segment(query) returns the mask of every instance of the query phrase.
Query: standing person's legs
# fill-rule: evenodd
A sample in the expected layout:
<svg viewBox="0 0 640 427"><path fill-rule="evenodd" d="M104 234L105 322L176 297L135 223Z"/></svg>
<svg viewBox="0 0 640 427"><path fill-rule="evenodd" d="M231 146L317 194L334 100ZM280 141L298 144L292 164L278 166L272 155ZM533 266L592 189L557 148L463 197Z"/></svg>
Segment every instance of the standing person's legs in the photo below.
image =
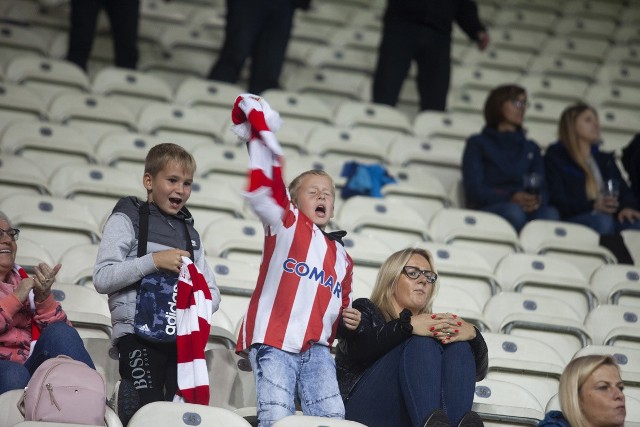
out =
<svg viewBox="0 0 640 427"><path fill-rule="evenodd" d="M372 96L372 102L395 106L397 103L401 89L409 70L415 49L417 29L415 24L400 22L385 22L382 37L378 51L378 57L377 64L373 79Z"/></svg>
<svg viewBox="0 0 640 427"><path fill-rule="evenodd" d="M327 346L316 344L305 352L300 354L300 376L298 386L298 393L300 398L303 414L308 415L344 419L345 411L336 376L335 362Z"/></svg>
<svg viewBox="0 0 640 427"><path fill-rule="evenodd" d="M475 388L475 373L476 373L474 356L470 346L467 342L454 342L443 346L443 377L442 382L443 386L444 408L452 424L456 427L464 414L471 410L472 406Z"/></svg>
<svg viewBox="0 0 640 427"><path fill-rule="evenodd" d="M261 0L227 0L227 10L224 43L218 59L210 71L208 78L214 80L236 83L245 62L252 50L257 35L261 27L261 20L264 14L265 2Z"/></svg>
<svg viewBox="0 0 640 427"><path fill-rule="evenodd" d="M71 0L70 23L68 45L68 49L66 59L82 68L83 70L87 71L87 64L93 43L99 13L104 3L104 0Z"/></svg>
<svg viewBox="0 0 640 427"><path fill-rule="evenodd" d="M21 364L17 362L6 360L0 360L0 394L12 390L20 390L26 387L31 376L28 370Z"/></svg>
<svg viewBox="0 0 640 427"><path fill-rule="evenodd" d="M35 345L32 352L24 365L32 375L45 360L61 355L65 355L70 357L75 360L80 361L95 369L95 366L80 337L76 329L63 322L56 322L49 325L42 329L42 332Z"/></svg>
<svg viewBox="0 0 640 427"><path fill-rule="evenodd" d="M293 0L270 0L265 6L268 10L260 32L254 44L251 54L251 68L249 86L249 93L259 94L268 89L279 87L279 81L291 32L295 9Z"/></svg>
<svg viewBox="0 0 640 427"><path fill-rule="evenodd" d="M421 111L429 110L442 111L446 111L446 104L450 81L451 59L451 36L425 26L421 29L419 36L419 47L416 51L416 58L418 69L417 85L420 96L420 107Z"/></svg>
<svg viewBox="0 0 640 427"><path fill-rule="evenodd" d="M137 45L138 37L140 0L106 0L106 10L109 18L114 49L115 65L122 68L136 69L138 58L138 50Z"/></svg>
<svg viewBox="0 0 640 427"><path fill-rule="evenodd" d="M254 374L256 385L257 413L260 427L270 427L274 422L287 416L295 414L295 401L296 380L299 371L298 354L288 353L282 350L262 344L256 344L250 348L249 358Z"/></svg>
<svg viewBox="0 0 640 427"><path fill-rule="evenodd" d="M153 402L166 400L167 394L171 393L171 398L175 392L175 385L168 383L167 373L170 369L177 370L175 354L171 349L175 348L175 344L153 344L139 338L134 334L128 334L118 340L119 360L119 371L121 378L131 380L138 393L142 405Z"/></svg>
<svg viewBox="0 0 640 427"><path fill-rule="evenodd" d="M434 410L442 407L442 376L441 367L443 350L439 342L432 338L420 337L412 337L387 353L369 368L350 395L346 403L346 418L372 427L401 426L419 426Z"/></svg>

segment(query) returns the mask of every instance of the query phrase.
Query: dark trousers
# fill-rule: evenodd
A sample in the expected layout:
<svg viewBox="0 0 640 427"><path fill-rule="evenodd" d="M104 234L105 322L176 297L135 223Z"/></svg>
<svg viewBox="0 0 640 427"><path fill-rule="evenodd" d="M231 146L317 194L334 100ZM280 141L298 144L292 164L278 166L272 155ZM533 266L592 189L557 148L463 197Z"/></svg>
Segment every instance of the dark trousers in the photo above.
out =
<svg viewBox="0 0 640 427"><path fill-rule="evenodd" d="M177 352L175 342L169 343L152 343L140 338L134 334L129 334L119 339L117 345L119 352L119 371L121 378L131 380L136 388L142 405L157 401L172 401L177 389Z"/></svg>
<svg viewBox="0 0 640 427"><path fill-rule="evenodd" d="M217 61L210 71L209 79L233 83L237 82L245 62L250 56L251 62L249 92L258 94L268 89L279 87L279 80L292 27L292 22L295 8L293 0L227 0L226 30L223 48Z"/></svg>
<svg viewBox="0 0 640 427"><path fill-rule="evenodd" d="M137 39L138 33L140 0L71 0L70 26L67 59L86 70L95 34L99 12L104 7L108 16L110 24L114 50L115 66L124 68L135 69L138 61Z"/></svg>
<svg viewBox="0 0 640 427"><path fill-rule="evenodd" d="M420 110L429 110L444 111L446 107L446 102L450 79L450 72L451 36L425 25L396 21L386 21L384 27L373 83L373 102L396 106L401 88L408 74L412 59L417 62L418 70L417 83L420 96Z"/></svg>

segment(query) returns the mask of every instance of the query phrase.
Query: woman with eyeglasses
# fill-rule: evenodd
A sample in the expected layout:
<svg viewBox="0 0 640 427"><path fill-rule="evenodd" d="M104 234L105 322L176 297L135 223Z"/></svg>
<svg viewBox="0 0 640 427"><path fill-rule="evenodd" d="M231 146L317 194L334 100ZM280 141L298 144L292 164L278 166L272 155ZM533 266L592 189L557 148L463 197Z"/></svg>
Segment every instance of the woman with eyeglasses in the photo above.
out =
<svg viewBox="0 0 640 427"><path fill-rule="evenodd" d="M481 132L467 139L463 154L462 165L463 184L467 207L497 214L503 217L519 232L528 221L535 219L559 220L558 210L548 204L548 193L544 175L544 166L540 148L536 142L528 138L523 126L524 117L527 106L527 94L524 88L511 84L497 87L490 92L485 102L484 109L485 125Z"/></svg>
<svg viewBox="0 0 640 427"><path fill-rule="evenodd" d="M439 287L438 277L431 253L420 248L409 248L394 253L381 265L371 299L361 298L354 301L352 306L361 312L361 322L355 333L339 342L336 354L337 375L346 410L346 419L362 423L370 427L437 426L483 426L480 416L471 411L476 381L483 380L488 368L487 347L481 334L474 326L452 313L432 313L432 306Z"/></svg>
<svg viewBox="0 0 640 427"><path fill-rule="evenodd" d="M61 355L66 355L74 359L85 363L92 368L95 367L77 331L72 327L60 305L53 297L51 289L61 265L51 267L44 262L35 267L32 276L28 276L24 269L15 263L19 230L14 228L6 215L0 211L0 394L10 390L24 389L33 373L45 360Z"/></svg>
<svg viewBox="0 0 640 427"><path fill-rule="evenodd" d="M596 110L588 104L578 103L565 108L560 118L558 132L560 140L547 148L544 159L549 183L554 190L551 195L551 202L558 207L563 220L586 225L602 235L611 235L625 229L640 229L640 205L624 179L616 163L614 153L601 150L600 127Z"/></svg>

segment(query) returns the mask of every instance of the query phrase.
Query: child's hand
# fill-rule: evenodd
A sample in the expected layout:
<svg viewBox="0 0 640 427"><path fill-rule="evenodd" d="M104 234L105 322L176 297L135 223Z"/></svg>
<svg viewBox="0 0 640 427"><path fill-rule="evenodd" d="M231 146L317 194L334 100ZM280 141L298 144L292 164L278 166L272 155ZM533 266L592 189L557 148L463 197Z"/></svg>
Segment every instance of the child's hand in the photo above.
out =
<svg viewBox="0 0 640 427"><path fill-rule="evenodd" d="M345 308L342 312L343 320L347 329L352 330L356 330L360 323L361 319L361 314L359 310L352 308Z"/></svg>
<svg viewBox="0 0 640 427"><path fill-rule="evenodd" d="M182 265L182 257L184 256L188 257L191 254L187 251L175 248L153 253L152 256L156 268L176 273L179 273Z"/></svg>

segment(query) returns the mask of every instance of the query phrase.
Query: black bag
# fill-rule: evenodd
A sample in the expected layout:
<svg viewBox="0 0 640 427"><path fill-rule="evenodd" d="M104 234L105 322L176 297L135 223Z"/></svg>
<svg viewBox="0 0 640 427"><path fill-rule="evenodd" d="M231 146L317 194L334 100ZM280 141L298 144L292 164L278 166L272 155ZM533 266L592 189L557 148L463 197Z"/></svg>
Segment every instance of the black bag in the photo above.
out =
<svg viewBox="0 0 640 427"><path fill-rule="evenodd" d="M166 272L156 272L146 276L138 283L136 299L136 309L134 319L134 332L140 337L152 342L176 342L176 303L178 275ZM146 201L140 206L139 213L138 257L145 256L147 251L148 231L149 205ZM192 260L194 259L192 245L186 222L183 222L185 228L187 249Z"/></svg>

